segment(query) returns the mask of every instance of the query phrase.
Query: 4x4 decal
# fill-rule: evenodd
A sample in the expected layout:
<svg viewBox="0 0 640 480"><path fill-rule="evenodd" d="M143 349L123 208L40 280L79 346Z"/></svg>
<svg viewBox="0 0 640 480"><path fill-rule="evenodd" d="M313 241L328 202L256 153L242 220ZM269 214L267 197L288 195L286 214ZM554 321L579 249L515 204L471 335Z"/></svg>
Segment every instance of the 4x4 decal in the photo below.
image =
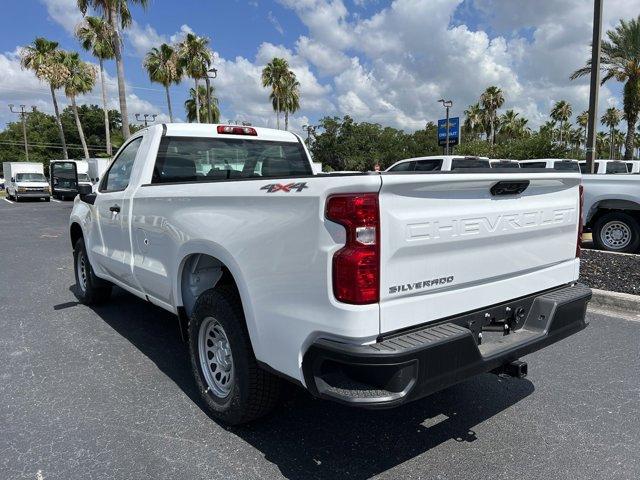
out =
<svg viewBox="0 0 640 480"><path fill-rule="evenodd" d="M269 193L274 193L280 191L287 193L294 191L300 192L304 189L308 188L306 182L297 182L299 183L281 184L269 184L262 187L261 186L261 190L265 190Z"/></svg>

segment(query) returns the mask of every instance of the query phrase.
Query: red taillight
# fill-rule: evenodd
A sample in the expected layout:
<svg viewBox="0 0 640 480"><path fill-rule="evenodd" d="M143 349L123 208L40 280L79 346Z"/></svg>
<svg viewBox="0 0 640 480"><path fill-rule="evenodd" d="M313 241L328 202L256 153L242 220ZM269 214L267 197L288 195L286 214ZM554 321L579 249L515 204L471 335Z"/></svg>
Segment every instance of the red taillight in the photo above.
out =
<svg viewBox="0 0 640 480"><path fill-rule="evenodd" d="M576 249L576 258L579 258L581 255L581 243L583 231L583 223L584 193L584 189L582 183L579 186L579 206L578 229L578 233Z"/></svg>
<svg viewBox="0 0 640 480"><path fill-rule="evenodd" d="M379 302L379 283L380 271L379 248L379 218L378 197L377 193L363 193L359 194L342 194L329 197L326 206L326 218L344 226L346 230L346 245L333 256L333 289L336 299L345 303L362 305Z"/></svg>
<svg viewBox="0 0 640 480"><path fill-rule="evenodd" d="M245 135L252 136L257 136L257 132L254 128L245 126L221 125L217 126L217 133L220 134Z"/></svg>

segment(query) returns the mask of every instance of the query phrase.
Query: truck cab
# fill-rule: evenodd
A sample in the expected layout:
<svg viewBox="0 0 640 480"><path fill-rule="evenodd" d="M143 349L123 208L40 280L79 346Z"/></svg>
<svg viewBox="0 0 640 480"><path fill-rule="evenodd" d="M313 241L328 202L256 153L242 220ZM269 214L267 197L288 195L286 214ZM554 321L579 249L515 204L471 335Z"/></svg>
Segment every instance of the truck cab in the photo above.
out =
<svg viewBox="0 0 640 480"><path fill-rule="evenodd" d="M594 164L594 173L599 175L610 174L621 174L636 173L640 172L640 168L634 166L632 162L626 162L618 160L604 160L596 160ZM579 161L580 167L583 174L590 174L586 170L586 161ZM631 172L635 168L637 172Z"/></svg>
<svg viewBox="0 0 640 480"><path fill-rule="evenodd" d="M580 167L577 160L569 159L534 159L532 160L521 160L520 163L521 168L526 169L537 169L541 168L559 171L563 171L580 172Z"/></svg>
<svg viewBox="0 0 640 480"><path fill-rule="evenodd" d="M432 156L412 158L401 160L386 169L386 172L424 172L451 171L468 169L487 168L491 167L488 157L454 156L456 155L443 155L441 156Z"/></svg>

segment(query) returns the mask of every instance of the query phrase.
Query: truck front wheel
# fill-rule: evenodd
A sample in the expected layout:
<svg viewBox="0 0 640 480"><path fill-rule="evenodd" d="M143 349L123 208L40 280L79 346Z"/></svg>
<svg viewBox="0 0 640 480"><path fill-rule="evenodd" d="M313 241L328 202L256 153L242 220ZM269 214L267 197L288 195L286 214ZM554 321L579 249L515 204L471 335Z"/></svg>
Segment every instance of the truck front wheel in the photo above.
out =
<svg viewBox="0 0 640 480"><path fill-rule="evenodd" d="M90 264L83 239L81 238L77 240L74 249L74 269L75 273L77 290L76 294L81 303L88 305L98 304L108 300L111 294L112 285L107 282L96 277Z"/></svg>
<svg viewBox="0 0 640 480"><path fill-rule="evenodd" d="M619 212L613 212L602 216L595 222L593 232L593 241L598 249L617 252L632 253L636 252L640 246L640 226L635 218L625 213Z"/></svg>
<svg viewBox="0 0 640 480"><path fill-rule="evenodd" d="M281 380L258 366L250 342L239 297L236 290L231 286L221 286L202 293L196 303L189 322L189 347L192 368L196 382L202 397L213 415L226 423L235 425L249 422L266 414L274 408L280 396Z"/></svg>

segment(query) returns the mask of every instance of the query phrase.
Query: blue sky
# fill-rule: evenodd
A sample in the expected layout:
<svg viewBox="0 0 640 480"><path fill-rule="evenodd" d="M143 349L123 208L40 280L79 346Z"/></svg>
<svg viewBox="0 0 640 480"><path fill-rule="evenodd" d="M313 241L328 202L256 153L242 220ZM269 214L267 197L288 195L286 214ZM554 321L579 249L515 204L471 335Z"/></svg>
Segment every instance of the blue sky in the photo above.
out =
<svg viewBox="0 0 640 480"><path fill-rule="evenodd" d="M262 66L275 55L287 58L301 83L302 109L291 120L293 130L327 115L351 115L356 118L410 130L420 128L428 121L435 121L442 114L436 100L445 96L454 100L454 114L460 114L489 85L496 84L506 92L505 108L512 108L528 118L533 128L546 121L552 103L563 98L572 103L576 114L586 108L588 97L587 81L569 82L570 72L583 64L588 55L592 1L580 0L397 0L393 3L380 0L229 0L224 2L209 0L151 0L148 10L132 7L135 23L125 34L125 57L130 113L158 113L166 121L166 109L162 87L149 82L141 66L144 52L163 41L179 40L186 30L211 38L219 75L215 82L222 109L222 120L246 120L258 125L276 125L266 91L258 82ZM5 2L0 25L0 124L13 119L5 104L33 104L44 111L52 111L47 88L18 66L17 47L28 44L38 35L59 41L63 49L80 50L71 32L80 18L73 0L24 0ZM637 15L637 0L610 0L606 2L605 23L609 28L619 19ZM171 89L176 116L184 119L183 103L192 82L188 81ZM620 104L620 85L610 84L601 91L601 108ZM115 64L107 63L110 102L115 107ZM99 103L98 89L83 100Z"/></svg>

